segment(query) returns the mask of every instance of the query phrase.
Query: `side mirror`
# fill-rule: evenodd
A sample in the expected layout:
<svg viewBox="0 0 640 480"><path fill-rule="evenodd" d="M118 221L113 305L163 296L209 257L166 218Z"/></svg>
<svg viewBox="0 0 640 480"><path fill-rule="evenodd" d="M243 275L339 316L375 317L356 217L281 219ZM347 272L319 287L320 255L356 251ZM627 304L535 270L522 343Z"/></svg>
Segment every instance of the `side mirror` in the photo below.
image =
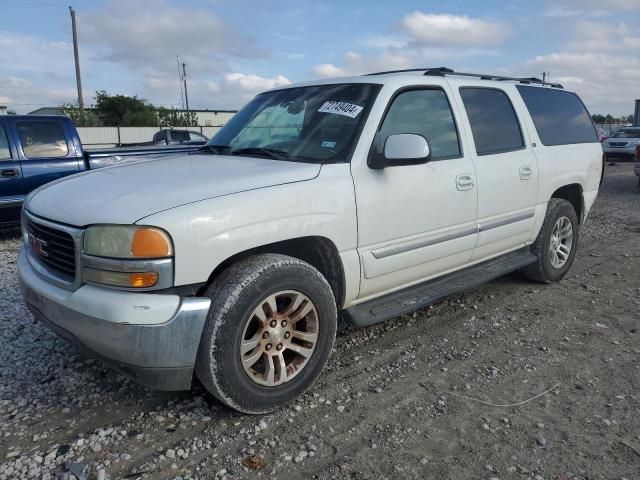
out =
<svg viewBox="0 0 640 480"><path fill-rule="evenodd" d="M368 160L369 167L373 169L381 169L393 166L414 165L427 163L430 159L431 154L428 142L423 136L416 134L396 134L388 136L385 141L383 149L383 153L372 152Z"/></svg>

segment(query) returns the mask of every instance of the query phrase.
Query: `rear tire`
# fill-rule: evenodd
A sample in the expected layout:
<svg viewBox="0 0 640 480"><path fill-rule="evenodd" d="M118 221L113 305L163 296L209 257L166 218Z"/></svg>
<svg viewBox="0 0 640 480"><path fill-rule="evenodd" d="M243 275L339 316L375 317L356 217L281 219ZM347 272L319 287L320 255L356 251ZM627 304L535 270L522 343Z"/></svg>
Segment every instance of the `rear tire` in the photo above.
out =
<svg viewBox="0 0 640 480"><path fill-rule="evenodd" d="M573 206L568 200L553 198L549 201L543 225L537 238L531 248L532 253L537 257L536 262L526 267L522 271L523 275L528 279L543 283L550 283L559 281L566 275L574 260L578 242L579 226L577 215Z"/></svg>
<svg viewBox="0 0 640 480"><path fill-rule="evenodd" d="M337 312L334 296L329 284L320 272L306 262L280 254L263 254L246 258L226 269L212 283L205 293L212 301L199 349L195 371L205 388L224 404L241 412L255 414L266 413L286 404L306 390L319 376L329 357L336 334Z"/></svg>

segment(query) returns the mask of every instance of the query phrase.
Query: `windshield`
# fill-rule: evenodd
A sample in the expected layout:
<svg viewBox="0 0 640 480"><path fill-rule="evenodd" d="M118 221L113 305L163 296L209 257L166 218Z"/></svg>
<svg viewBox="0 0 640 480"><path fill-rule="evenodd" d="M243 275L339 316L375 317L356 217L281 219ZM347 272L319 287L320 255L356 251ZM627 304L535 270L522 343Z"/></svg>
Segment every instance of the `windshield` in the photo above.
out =
<svg viewBox="0 0 640 480"><path fill-rule="evenodd" d="M613 138L640 138L640 129L621 129L616 132L613 136Z"/></svg>
<svg viewBox="0 0 640 480"><path fill-rule="evenodd" d="M365 119L381 85L355 83L312 86L286 89L260 94L235 115L202 149L213 153L263 156L269 158L320 163L349 161Z"/></svg>

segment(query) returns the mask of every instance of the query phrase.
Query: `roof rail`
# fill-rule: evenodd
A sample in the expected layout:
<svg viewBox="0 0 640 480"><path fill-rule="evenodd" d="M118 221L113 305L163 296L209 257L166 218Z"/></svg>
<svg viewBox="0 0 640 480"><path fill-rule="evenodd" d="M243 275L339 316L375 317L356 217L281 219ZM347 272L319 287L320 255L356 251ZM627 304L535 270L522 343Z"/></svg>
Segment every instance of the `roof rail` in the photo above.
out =
<svg viewBox="0 0 640 480"><path fill-rule="evenodd" d="M399 73L420 72L424 72L423 75L428 76L443 76L448 75L472 77L484 80L505 81L515 81L524 84L534 84L545 85L556 88L563 88L562 84L544 82L540 79L535 77L511 77L488 74L458 72L446 67L438 67L436 68L418 68L398 70L380 72L368 74L366 75L378 75Z"/></svg>

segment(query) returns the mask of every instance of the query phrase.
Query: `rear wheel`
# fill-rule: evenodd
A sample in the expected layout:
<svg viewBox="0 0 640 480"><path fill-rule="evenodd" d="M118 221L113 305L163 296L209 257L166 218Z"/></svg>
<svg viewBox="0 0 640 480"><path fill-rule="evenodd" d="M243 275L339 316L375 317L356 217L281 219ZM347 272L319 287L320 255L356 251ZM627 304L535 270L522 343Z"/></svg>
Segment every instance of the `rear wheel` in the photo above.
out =
<svg viewBox="0 0 640 480"><path fill-rule="evenodd" d="M537 261L523 269L523 273L527 278L544 283L556 282L564 278L571 266L575 256L578 241L579 225L576 212L572 204L566 200L562 199L552 198L549 202L544 222L540 232L532 247L532 251L537 257Z"/></svg>
<svg viewBox="0 0 640 480"><path fill-rule="evenodd" d="M313 266L294 258L277 254L265 254L247 258L228 268L212 283L207 292L212 302L197 358L196 373L205 387L224 404L245 413L265 413L289 402L309 387L318 377L329 357L335 336L337 320L336 304L331 288L324 277Z"/></svg>

